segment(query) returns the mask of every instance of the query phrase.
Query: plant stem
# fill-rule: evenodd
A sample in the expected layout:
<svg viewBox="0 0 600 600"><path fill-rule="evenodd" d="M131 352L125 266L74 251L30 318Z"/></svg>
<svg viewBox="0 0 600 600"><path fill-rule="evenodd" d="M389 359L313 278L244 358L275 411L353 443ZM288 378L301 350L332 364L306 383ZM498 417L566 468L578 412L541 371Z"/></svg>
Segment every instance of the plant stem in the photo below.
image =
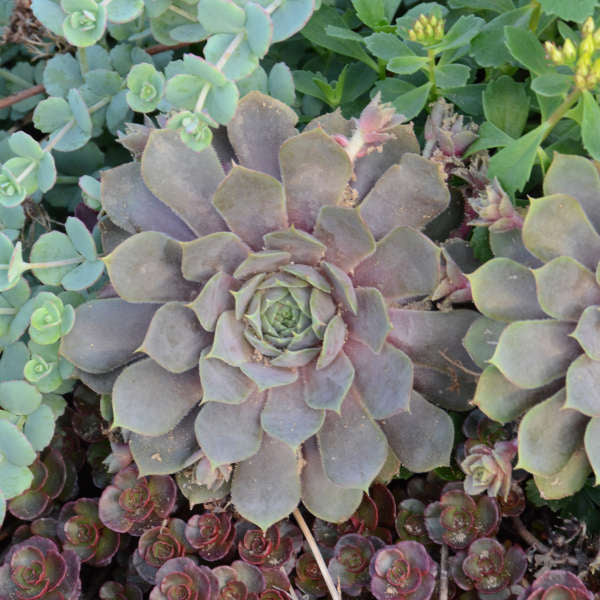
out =
<svg viewBox="0 0 600 600"><path fill-rule="evenodd" d="M72 265L81 263L85 261L85 257L76 257L68 259L64 259L60 261L45 262L35 263L28 263L28 269L37 269L52 268ZM0 265L0 268L4 268L6 265Z"/></svg>
<svg viewBox="0 0 600 600"><path fill-rule="evenodd" d="M0 68L0 76L9 81L25 88L31 87L31 82L28 81L12 73L7 69L3 68Z"/></svg>
<svg viewBox="0 0 600 600"><path fill-rule="evenodd" d="M538 0L532 0L530 5L533 9L529 24L529 29L535 34L538 26L541 14L541 6Z"/></svg>
<svg viewBox="0 0 600 600"><path fill-rule="evenodd" d="M23 100L27 99L40 93L44 93L45 89L43 84L40 84L29 88L0 100L0 109L6 108Z"/></svg>
<svg viewBox="0 0 600 600"><path fill-rule="evenodd" d="M546 128L541 141L543 141L551 132L556 125L573 106L577 101L581 94L581 90L577 88L574 88L563 101L543 124Z"/></svg>
<svg viewBox="0 0 600 600"><path fill-rule="evenodd" d="M220 70L223 68L243 40L244 36L244 32L239 32L232 40L216 64L215 67ZM205 83L200 92L198 99L194 108L194 112L198 113L202 111L207 97L211 87L211 84Z"/></svg>
<svg viewBox="0 0 600 600"><path fill-rule="evenodd" d="M169 10L193 22L197 22L197 18L193 15L178 7L172 4L169 6Z"/></svg>
<svg viewBox="0 0 600 600"><path fill-rule="evenodd" d="M86 47L80 47L78 52L78 56L80 65L81 73L82 75L86 74L89 70L89 66L87 56Z"/></svg>
<svg viewBox="0 0 600 600"><path fill-rule="evenodd" d="M281 5L283 0L273 0L269 6L264 10L270 14L271 14Z"/></svg>
<svg viewBox="0 0 600 600"><path fill-rule="evenodd" d="M244 36L244 32L240 32L234 37L216 64L216 68L220 70L222 69L243 40Z"/></svg>
<svg viewBox="0 0 600 600"><path fill-rule="evenodd" d="M306 522L297 507L292 513L294 516L301 530L318 565L328 589L331 596L332 600L341 600L341 596L335 586L319 548Z"/></svg>
<svg viewBox="0 0 600 600"><path fill-rule="evenodd" d="M37 269L52 268L65 266L82 263L86 259L81 256L68 259L64 259L59 261L44 262L36 263L24 263L27 265L27 269ZM10 266L9 264L0 264L0 271L4 270L8 270ZM4 314L1 311L0 314Z"/></svg>
<svg viewBox="0 0 600 600"><path fill-rule="evenodd" d="M440 567L440 585L439 600L448 600L448 547L446 544L442 544L441 552Z"/></svg>
<svg viewBox="0 0 600 600"><path fill-rule="evenodd" d="M438 96L438 92L436 84L435 73L435 51L429 49L428 52L428 70L427 68L429 82L433 85L430 92L430 97L432 100L436 100Z"/></svg>
<svg viewBox="0 0 600 600"><path fill-rule="evenodd" d="M511 520L516 530L520 537L530 545L533 546L543 553L547 553L551 550L533 535L526 527L519 517L513 517Z"/></svg>
<svg viewBox="0 0 600 600"><path fill-rule="evenodd" d="M56 179L56 184L78 184L79 180L79 176L67 176L59 175Z"/></svg>

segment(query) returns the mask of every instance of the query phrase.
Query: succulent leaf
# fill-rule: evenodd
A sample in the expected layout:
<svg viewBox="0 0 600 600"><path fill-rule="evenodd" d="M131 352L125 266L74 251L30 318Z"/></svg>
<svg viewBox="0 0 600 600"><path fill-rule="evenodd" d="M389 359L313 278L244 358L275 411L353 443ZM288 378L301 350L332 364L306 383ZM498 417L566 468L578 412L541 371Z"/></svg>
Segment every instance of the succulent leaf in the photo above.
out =
<svg viewBox="0 0 600 600"><path fill-rule="evenodd" d="M526 469L532 473L548 477L562 469L582 444L584 432L588 421L584 415L572 409L565 409L565 390L563 389L531 409L527 413L521 422L519 429L519 461L517 467ZM555 439L562 439L561 445L554 443Z"/></svg>

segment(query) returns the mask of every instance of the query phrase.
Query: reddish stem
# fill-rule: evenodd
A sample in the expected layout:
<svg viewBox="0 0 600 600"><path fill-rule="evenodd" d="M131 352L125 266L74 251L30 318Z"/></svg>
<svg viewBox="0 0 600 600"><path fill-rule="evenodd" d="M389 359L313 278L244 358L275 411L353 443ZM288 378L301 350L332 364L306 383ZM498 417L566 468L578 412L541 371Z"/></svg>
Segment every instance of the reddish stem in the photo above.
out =
<svg viewBox="0 0 600 600"><path fill-rule="evenodd" d="M8 107L21 101L41 93L45 93L45 88L42 83L41 84L28 88L17 93L0 100L0 109ZM189 45L189 43L181 43L174 46L169 46L161 44L150 47L145 50L148 54L152 55L171 50L175 50Z"/></svg>

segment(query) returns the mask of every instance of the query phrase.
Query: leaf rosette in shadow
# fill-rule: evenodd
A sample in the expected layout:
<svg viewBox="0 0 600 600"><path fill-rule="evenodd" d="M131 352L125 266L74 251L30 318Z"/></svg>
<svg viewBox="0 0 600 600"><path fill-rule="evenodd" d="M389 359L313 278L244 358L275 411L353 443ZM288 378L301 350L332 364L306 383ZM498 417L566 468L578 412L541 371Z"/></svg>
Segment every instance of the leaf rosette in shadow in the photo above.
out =
<svg viewBox="0 0 600 600"><path fill-rule="evenodd" d="M107 270L117 297L93 300L77 309L75 326L62 343L62 354L74 363L84 381L96 390L113 395L115 425L131 431L130 448L142 475L176 473L205 456L213 467L235 465L230 494L238 512L264 529L286 516L302 501L311 512L328 521L348 519L392 453L411 471L426 471L448 462L454 435L451 420L440 407L465 410L475 383L468 370L475 367L460 342L476 314L466 309L442 313L407 308L409 302L429 297L440 281L440 249L420 231L448 205L449 195L438 164L418 155L419 146L410 125L390 125L388 114L376 121L385 131L384 142L373 148L369 121L348 122L338 112L319 118L298 135L295 113L278 101L253 91L242 100L229 126L215 133L213 146L197 153L184 146L171 130L151 130L140 160L103 172L101 201L108 217L103 223Z"/></svg>
<svg viewBox="0 0 600 600"><path fill-rule="evenodd" d="M474 323L464 342L483 370L473 402L490 418L505 423L521 418L518 436L518 467L531 472L544 498L553 499L569 496L581 488L592 469L599 481L600 471L600 336L600 177L597 164L584 157L556 154L544 180L544 196L533 199L520 228L497 232L490 228L490 242L496 257L469 275L475 304L484 316Z"/></svg>

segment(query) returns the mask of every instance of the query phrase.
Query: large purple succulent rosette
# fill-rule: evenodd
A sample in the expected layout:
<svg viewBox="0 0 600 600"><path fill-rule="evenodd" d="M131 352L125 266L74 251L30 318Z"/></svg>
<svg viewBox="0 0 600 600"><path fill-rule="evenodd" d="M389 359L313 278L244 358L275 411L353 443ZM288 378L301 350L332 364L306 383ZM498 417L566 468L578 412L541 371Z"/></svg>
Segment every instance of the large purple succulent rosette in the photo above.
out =
<svg viewBox="0 0 600 600"><path fill-rule="evenodd" d="M570 496L583 486L592 468L600 481L600 317L600 177L597 164L583 157L556 154L545 178L543 197L532 200L521 228L502 233L489 233L496 256L469 276L475 304L484 316L474 323L464 342L483 369L473 401L491 418L504 423L521 418L518 437L518 466L532 473L541 492L547 499Z"/></svg>
<svg viewBox="0 0 600 600"><path fill-rule="evenodd" d="M297 134L295 113L284 104L253 91L242 100L230 125L216 134L213 146L199 153L188 150L171 130L154 130L140 144L141 159L102 173L102 202L109 219L104 223L107 269L117 297L94 300L78 307L74 329L64 340L60 351L76 365L84 381L96 390L113 394L115 424L131 432L130 445L141 474L176 473L205 455L213 466L237 464L231 484L232 500L241 514L264 528L289 514L301 500L312 513L331 521L343 521L358 507L363 493L388 461L398 459L412 471L425 471L448 462L453 440L453 424L441 406L465 411L475 383L468 370L475 367L460 342L477 313L463 309L444 313L406 308L409 302L429 297L440 279L440 250L420 230L448 206L449 195L437 164L421 156L411 125L394 125L392 138L354 162L332 135L352 137L353 125L336 113L322 117Z"/></svg>

